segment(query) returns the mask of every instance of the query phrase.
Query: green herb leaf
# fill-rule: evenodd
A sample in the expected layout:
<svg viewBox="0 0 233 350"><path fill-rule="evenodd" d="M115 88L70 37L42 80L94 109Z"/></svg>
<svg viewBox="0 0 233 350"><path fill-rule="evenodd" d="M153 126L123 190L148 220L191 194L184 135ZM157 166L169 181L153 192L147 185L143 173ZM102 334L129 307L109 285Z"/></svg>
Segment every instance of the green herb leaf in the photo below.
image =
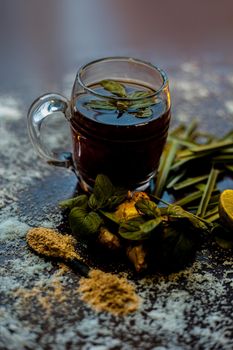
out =
<svg viewBox="0 0 233 350"><path fill-rule="evenodd" d="M183 181L178 183L173 186L174 190L180 190L196 184L205 180L208 179L209 175L201 175L203 176L192 177L194 178L189 178Z"/></svg>
<svg viewBox="0 0 233 350"><path fill-rule="evenodd" d="M71 211L69 215L69 224L71 228L73 234L78 235L82 235L88 237L92 236L97 233L98 233L100 227L103 221L102 220L98 214L92 211L90 212L82 208L74 207Z"/></svg>
<svg viewBox="0 0 233 350"><path fill-rule="evenodd" d="M170 220L175 220L179 219L188 221L194 229L205 231L208 231L210 227L206 221L184 210L184 209L177 205L170 205L168 208L167 214Z"/></svg>
<svg viewBox="0 0 233 350"><path fill-rule="evenodd" d="M168 224L164 224L159 234L154 246L151 243L150 249L151 253L157 258L157 262L162 268L167 270L172 271L179 269L185 265L194 257L199 239L200 238L195 235L188 229L184 227L177 227L174 225Z"/></svg>
<svg viewBox="0 0 233 350"><path fill-rule="evenodd" d="M135 91L127 95L127 98L132 99L137 99L147 97L150 95L151 95L152 92L146 91Z"/></svg>
<svg viewBox="0 0 233 350"><path fill-rule="evenodd" d="M76 197L65 200L60 202L59 205L62 208L67 208L72 209L74 207L81 207L85 209L87 209L88 205L88 199L87 195L83 194Z"/></svg>
<svg viewBox="0 0 233 350"><path fill-rule="evenodd" d="M88 203L90 207L91 208L95 210L97 209L104 208L108 203L109 198L113 195L114 191L114 187L108 177L102 174L101 174L96 177L96 178L94 186L93 193L90 197Z"/></svg>
<svg viewBox="0 0 233 350"><path fill-rule="evenodd" d="M156 103L151 99L147 99L149 100L134 101L130 102L130 104L128 110L131 111L136 112L134 111L138 112L137 111L145 108L150 107Z"/></svg>
<svg viewBox="0 0 233 350"><path fill-rule="evenodd" d="M119 233L120 236L126 239L131 240L144 240L149 239L154 230L159 226L162 221L163 220L159 217L151 220L145 221L143 217L136 217L124 222L120 224Z"/></svg>
<svg viewBox="0 0 233 350"><path fill-rule="evenodd" d="M154 202L143 198L137 201L135 205L136 209L138 210L149 217L156 218L160 216L161 215L160 210Z"/></svg>
<svg viewBox="0 0 233 350"><path fill-rule="evenodd" d="M119 96L120 97L125 97L127 96L126 91L124 85L118 82L119 81L111 80L104 80L100 82L100 85L104 87L104 89L110 92L115 95Z"/></svg>
<svg viewBox="0 0 233 350"><path fill-rule="evenodd" d="M100 110L116 110L117 108L116 104L114 104L114 102L107 101L101 100L91 100L87 102L86 101L85 106L88 108Z"/></svg>
<svg viewBox="0 0 233 350"><path fill-rule="evenodd" d="M99 213L105 218L106 218L112 222L119 225L120 224L120 220L119 219L115 214L114 212L110 212L102 210L99 210Z"/></svg>
<svg viewBox="0 0 233 350"><path fill-rule="evenodd" d="M125 192L121 194L117 194L113 193L115 194L109 198L108 202L107 207L109 210L113 210L114 209L124 201L127 195L127 192Z"/></svg>
<svg viewBox="0 0 233 350"><path fill-rule="evenodd" d="M146 108L141 110L140 110L134 114L136 116L134 117L141 118L147 118L152 116L153 114L153 112L151 108Z"/></svg>

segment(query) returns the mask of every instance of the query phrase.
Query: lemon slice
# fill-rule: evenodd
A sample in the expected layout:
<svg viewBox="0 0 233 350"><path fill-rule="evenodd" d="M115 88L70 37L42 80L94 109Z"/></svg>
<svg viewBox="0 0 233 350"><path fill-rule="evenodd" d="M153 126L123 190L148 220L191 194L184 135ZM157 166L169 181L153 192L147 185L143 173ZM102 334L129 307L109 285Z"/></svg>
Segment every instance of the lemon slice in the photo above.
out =
<svg viewBox="0 0 233 350"><path fill-rule="evenodd" d="M229 189L227 189L221 193L219 203L219 212L220 218L223 224L230 229L233 230L233 190Z"/></svg>

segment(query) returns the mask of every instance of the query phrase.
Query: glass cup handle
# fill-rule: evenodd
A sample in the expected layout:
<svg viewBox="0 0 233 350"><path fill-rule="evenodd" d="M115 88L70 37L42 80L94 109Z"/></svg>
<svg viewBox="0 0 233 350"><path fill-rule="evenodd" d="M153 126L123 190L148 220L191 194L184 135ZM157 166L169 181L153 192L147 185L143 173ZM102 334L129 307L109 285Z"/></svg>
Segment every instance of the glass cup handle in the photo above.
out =
<svg viewBox="0 0 233 350"><path fill-rule="evenodd" d="M59 112L63 113L67 120L71 119L70 118L70 111L69 102L63 95L52 93L43 95L35 100L31 106L28 113L28 129L30 138L33 145L40 156L42 157L50 164L62 167L73 168L72 152L56 152L49 150L46 146L42 141L41 136L41 127L44 120L55 113Z"/></svg>

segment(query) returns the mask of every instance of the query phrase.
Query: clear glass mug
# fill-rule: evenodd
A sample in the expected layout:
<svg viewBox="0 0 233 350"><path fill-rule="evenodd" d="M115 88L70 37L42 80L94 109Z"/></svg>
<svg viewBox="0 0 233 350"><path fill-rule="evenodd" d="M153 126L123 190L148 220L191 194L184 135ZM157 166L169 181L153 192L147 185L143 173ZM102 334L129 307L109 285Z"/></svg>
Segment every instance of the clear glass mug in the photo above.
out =
<svg viewBox="0 0 233 350"><path fill-rule="evenodd" d="M126 186L130 189L146 189L149 185L151 179L155 178L163 148L166 141L170 119L170 94L167 76L162 70L149 63L136 59L125 57L110 57L97 60L87 64L78 71L73 87L70 101L60 94L52 93L46 94L38 98L31 106L28 113L28 126L30 138L37 152L51 164L68 168L74 170L83 188L90 190L93 186L96 176L101 173L107 175L115 185ZM73 147L73 153L66 152L56 153L47 149L41 138L41 126L43 121L56 112L62 112L70 124ZM128 92L122 95L105 89L99 83L107 80L116 81L123 85ZM101 109L105 105L108 109Z"/></svg>

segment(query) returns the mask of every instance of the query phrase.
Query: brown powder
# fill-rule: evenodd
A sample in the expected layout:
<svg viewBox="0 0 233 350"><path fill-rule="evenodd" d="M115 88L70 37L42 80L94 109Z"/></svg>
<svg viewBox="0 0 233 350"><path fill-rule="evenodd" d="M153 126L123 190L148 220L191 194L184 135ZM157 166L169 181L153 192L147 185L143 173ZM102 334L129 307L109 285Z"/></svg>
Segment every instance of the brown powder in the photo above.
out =
<svg viewBox="0 0 233 350"><path fill-rule="evenodd" d="M70 235L64 235L52 229L40 227L30 229L27 233L26 239L30 247L38 253L44 255L51 257L56 257L68 259L76 258L80 259L80 257L75 250L75 246L77 243L74 237Z"/></svg>
<svg viewBox="0 0 233 350"><path fill-rule="evenodd" d="M60 305L67 300L69 296L66 292L59 278L59 273L55 273L51 281L48 281L48 283L44 284L40 282L36 283L34 287L31 289L19 288L14 292L14 296L20 298L20 305L31 305L32 302L34 302L41 308L45 311L44 317L48 317L51 313L54 306L56 308Z"/></svg>
<svg viewBox="0 0 233 350"><path fill-rule="evenodd" d="M99 270L92 270L89 274L88 278L81 278L79 287L77 291L82 293L81 299L83 300L93 307L96 311L105 311L110 312L116 315L125 315L136 311L139 305L140 300L136 293L133 285L128 282L126 278L121 277L121 278L109 273L105 273ZM76 241L73 236L61 234L53 229L39 227L37 228L33 228L28 231L26 238L29 245L33 250L42 255L53 257L58 257L68 259L77 258L81 258L75 250ZM34 287L31 291L24 290L19 291L18 295L25 300L36 298L40 306L50 314L53 300L57 300L61 303L66 300L62 286L59 280L55 279L49 289L38 286ZM59 275L61 275L66 271L60 271Z"/></svg>
<svg viewBox="0 0 233 350"><path fill-rule="evenodd" d="M81 294L81 299L86 302L90 305L97 311L106 311L112 313L116 315L125 315L129 313L135 312L139 306L140 302L139 298L135 292L134 286L128 282L125 278L120 278L117 276L109 273L105 273L99 270L92 270L89 274L89 278L81 278L80 283L78 290Z"/></svg>

